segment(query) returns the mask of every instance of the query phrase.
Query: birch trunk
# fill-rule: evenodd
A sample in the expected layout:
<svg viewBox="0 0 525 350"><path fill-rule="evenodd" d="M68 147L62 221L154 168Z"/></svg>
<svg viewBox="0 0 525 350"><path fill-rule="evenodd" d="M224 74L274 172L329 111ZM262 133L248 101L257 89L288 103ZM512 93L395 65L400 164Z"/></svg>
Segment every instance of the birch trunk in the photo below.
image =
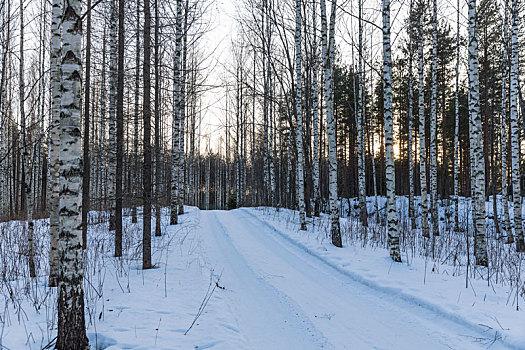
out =
<svg viewBox="0 0 525 350"><path fill-rule="evenodd" d="M423 237L429 237L428 212L427 183L426 168L426 152L425 121L424 106L425 108L424 93L424 69L423 65L424 59L424 55L423 44L424 46L423 29L424 5L422 1L419 5L419 15L418 38L418 74L419 78L418 85L418 104L419 116L420 160L420 176L421 198L421 228Z"/></svg>
<svg viewBox="0 0 525 350"><path fill-rule="evenodd" d="M134 164L135 172L137 172L139 165L138 149L139 127L139 100L140 78L140 1L137 0L136 7L137 24L136 33L136 43L135 48L136 52L135 61L135 84L134 107L134 135L133 144ZM132 211L132 223L137 223L137 202L139 195L139 184L138 173L135 173L135 177L132 181L133 190Z"/></svg>
<svg viewBox="0 0 525 350"><path fill-rule="evenodd" d="M454 229L457 233L459 230L459 177L458 173L459 169L459 144L458 140L459 132L459 77L460 55L460 1L457 0L457 21L456 44L456 61L455 74L456 72L455 81L455 120L454 143L454 200L455 204L454 211Z"/></svg>
<svg viewBox="0 0 525 350"><path fill-rule="evenodd" d="M329 196L330 206L331 234L332 244L337 247L342 247L342 242L340 228L338 206L337 177L337 158L336 129L333 106L333 57L335 28L336 0L332 0L329 28L327 28L327 20L325 0L321 0L322 44L323 67L324 75L324 90L325 98L327 138L328 146L329 168Z"/></svg>
<svg viewBox="0 0 525 350"><path fill-rule="evenodd" d="M154 160L155 184L154 188L155 198L155 236L161 236L161 216L160 193L161 171L160 160L161 156L160 151L160 100L161 96L160 91L160 73L159 50L160 45L159 40L159 27L160 23L159 18L159 11L158 0L154 0L155 18L154 38L155 42L154 51L155 84L154 89L154 117L155 121L154 148L154 152L155 156Z"/></svg>
<svg viewBox="0 0 525 350"><path fill-rule="evenodd" d="M366 193L365 156L365 142L364 121L365 117L364 108L364 87L363 62L363 35L362 12L362 0L358 0L359 31L358 46L358 75L357 73L359 87L358 90L357 118L358 148L358 152L357 156L358 160L358 189L360 221L364 227L368 227Z"/></svg>
<svg viewBox="0 0 525 350"><path fill-rule="evenodd" d="M374 107L374 95L373 74L373 70L371 67L370 74L370 88L371 94L370 117L370 127L371 149L372 172L373 184L374 205L374 209L376 224L379 223L379 207L377 195L377 182L376 175L375 152L375 136L374 115L373 111ZM373 46L372 33L371 31L370 40L370 48L372 53Z"/></svg>
<svg viewBox="0 0 525 350"><path fill-rule="evenodd" d="M430 204L432 227L432 233L434 237L439 235L437 189L437 142L436 135L437 113L437 29L437 0L433 0L432 29L432 54L431 77L432 81L431 102L430 125L430 199L431 203Z"/></svg>
<svg viewBox="0 0 525 350"><path fill-rule="evenodd" d="M296 59L296 114L297 120L296 133L297 161L298 183L296 183L299 208L300 226L300 230L306 230L305 206L304 191L304 170L302 130L302 88L301 81L302 83L301 70L302 61L301 52L301 37L302 33L301 26L302 22L301 17L301 0L295 0L296 8L296 22L295 37Z"/></svg>
<svg viewBox="0 0 525 350"><path fill-rule="evenodd" d="M416 229L416 225L414 211L414 191L413 146L413 74L413 26L414 24L412 20L413 14L413 0L410 0L410 5L409 16L410 20L409 25L409 73L409 90L408 95L409 102L408 119L408 159L409 181L409 196L408 200L409 218L410 224L412 229Z"/></svg>
<svg viewBox="0 0 525 350"><path fill-rule="evenodd" d="M179 196L178 192L179 186L179 170L180 156L179 147L180 105L181 99L180 74L181 76L180 68L181 64L180 60L181 54L181 45L182 35L181 31L182 9L182 0L177 0L176 34L176 40L174 64L174 81L173 112L172 141L172 167L171 174L172 178L171 199L171 208L170 224L174 225L178 224L178 200Z"/></svg>
<svg viewBox="0 0 525 350"><path fill-rule="evenodd" d="M110 231L115 230L116 198L116 152L117 142L116 127L117 81L117 34L117 24L118 20L116 0L111 0L110 17L110 64L109 68L110 73L109 80L109 138L108 167L108 188L109 210L110 215L109 228Z"/></svg>
<svg viewBox="0 0 525 350"><path fill-rule="evenodd" d="M143 110L144 136L143 140L144 154L143 177L143 240L142 244L143 252L143 269L148 269L152 268L151 259L151 211L152 189L152 166L151 133L151 79L150 75L151 71L151 17L150 0L144 0L144 58L143 71L144 87Z"/></svg>
<svg viewBox="0 0 525 350"><path fill-rule="evenodd" d="M33 200L31 178L32 176L31 171L32 167L29 162L31 155L30 153L31 149L28 138L28 131L26 126L25 103L24 61L24 9L23 0L20 3L20 21L19 64L19 89L20 115L22 139L21 138L22 156L22 165L24 173L23 178L23 193L26 212L27 228L24 225L24 230L27 230L28 250L27 255L30 277L36 277L34 258L34 223L32 218L33 212Z"/></svg>
<svg viewBox="0 0 525 350"><path fill-rule="evenodd" d="M482 124L480 112L479 95L479 69L476 15L476 0L469 0L468 5L468 16L469 22L468 29L469 45L468 50L469 54L468 59L469 89L469 116L470 120L469 124L470 142L471 172L472 183L471 186L472 210L474 225L474 253L477 265L488 266L487 251L487 245L485 233L485 191L484 162L482 132Z"/></svg>
<svg viewBox="0 0 525 350"><path fill-rule="evenodd" d="M507 143L508 139L507 128L507 88L508 66L509 61L508 52L508 0L506 0L504 6L503 42L502 76L501 97L501 161L502 183L502 197L504 213L504 227L507 238L506 244L512 244L514 241L514 237L512 232L512 228L510 224L509 209L509 186L507 178L508 167L507 158L507 152L508 148Z"/></svg>
<svg viewBox="0 0 525 350"><path fill-rule="evenodd" d="M383 0L382 12L383 18L383 83L384 105L385 145L385 160L386 174L387 220L388 243L391 257L395 262L401 262L401 258L399 244L399 235L397 227L396 194L395 196L395 173L393 149L393 126L392 103L392 66L390 36L390 0Z"/></svg>
<svg viewBox="0 0 525 350"><path fill-rule="evenodd" d="M518 66L518 54L519 48L518 43L519 23L518 0L512 0L511 54L510 65L510 120L511 124L512 180L514 216L514 231L516 239L516 251L521 252L525 251L525 245L522 228L522 218L520 168L520 155L521 151L520 146L520 128L518 122L518 81L519 77Z"/></svg>
<svg viewBox="0 0 525 350"><path fill-rule="evenodd" d="M313 186L314 208L314 215L319 217L320 213L320 186L319 182L320 178L319 161L319 115L318 96L318 69L319 71L318 63L317 40L317 5L315 1L312 3L313 11L312 18L313 42L312 46L313 66L313 71L312 78L313 82L312 97L313 123Z"/></svg>
<svg viewBox="0 0 525 350"><path fill-rule="evenodd" d="M82 235L83 249L86 249L87 245L88 216L90 204L90 156L89 152L90 146L90 137L88 137L90 129L90 97L91 61L91 11L89 10L91 7L91 0L87 0L87 8L86 31L86 62L84 98L84 134L85 136L83 140L83 156L82 201Z"/></svg>
<svg viewBox="0 0 525 350"><path fill-rule="evenodd" d="M59 282L58 317L58 329L56 345L56 349L60 350L71 349L89 349L85 328L83 280L81 199L82 158L81 141L81 119L80 115L81 95L81 76L82 8L81 1L75 0L68 0L62 13L62 50L61 65L62 71L60 125L60 242L59 254L60 258Z"/></svg>
<svg viewBox="0 0 525 350"><path fill-rule="evenodd" d="M124 139L123 119L124 117L124 32L124 10L125 12L124 0L118 0L118 45L117 52L118 56L117 69L117 80L116 113L116 152L115 197L115 257L122 257L122 229L123 185Z"/></svg>
<svg viewBox="0 0 525 350"><path fill-rule="evenodd" d="M51 102L51 122L50 155L50 187L49 191L50 233L50 251L49 264L50 268L49 279L49 287L55 287L58 285L58 253L59 221L60 165L59 159L60 153L60 102L61 94L60 90L61 78L60 56L61 54L61 26L63 6L63 0L53 0L52 5L51 41L50 74Z"/></svg>
<svg viewBox="0 0 525 350"><path fill-rule="evenodd" d="M180 107L180 129L179 134L180 138L179 143L179 180L180 184L179 197L179 210L178 214L180 215L184 214L184 200L185 188L184 184L185 162L184 132L185 128L186 98L187 53L188 20L189 13L188 2L187 0L185 7L183 28L182 31L182 57L180 79L180 100L181 98Z"/></svg>

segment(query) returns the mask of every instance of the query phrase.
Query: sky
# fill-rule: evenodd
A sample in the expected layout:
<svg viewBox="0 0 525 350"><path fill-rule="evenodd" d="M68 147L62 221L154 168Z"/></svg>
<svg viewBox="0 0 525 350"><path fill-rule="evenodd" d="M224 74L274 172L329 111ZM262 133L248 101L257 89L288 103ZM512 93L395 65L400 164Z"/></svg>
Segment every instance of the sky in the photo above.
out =
<svg viewBox="0 0 525 350"><path fill-rule="evenodd" d="M206 153L209 138L212 151L217 152L221 136L224 137L225 82L234 80L232 76L227 70L232 58L231 50L233 41L237 34L238 25L236 21L237 13L237 7L242 6L242 0L214 0L208 14L211 25L209 30L204 36L200 44L201 49L206 53L206 84L214 87L205 92L202 99L202 112L203 116L200 135L204 136L201 141L201 151ZM336 37L336 43L343 62L350 62L352 58L352 35L357 41L357 20L352 17L348 13L357 13L357 1L338 1L344 8L346 13L338 9ZM380 61L382 53L381 12L381 2L377 0L365 0L363 6L364 18L376 24L371 34L372 25L364 24L366 40L370 46L370 37L373 43L372 54L375 62ZM392 0L391 13L393 55L396 56L396 46L400 44L401 40L406 34L404 23L409 7L409 0ZM452 24L453 32L456 27L456 0L439 0L438 19L448 19ZM459 5L462 9L461 28L462 35L466 36L466 3L462 0ZM463 57L467 52L463 49ZM377 74L373 79L378 79Z"/></svg>

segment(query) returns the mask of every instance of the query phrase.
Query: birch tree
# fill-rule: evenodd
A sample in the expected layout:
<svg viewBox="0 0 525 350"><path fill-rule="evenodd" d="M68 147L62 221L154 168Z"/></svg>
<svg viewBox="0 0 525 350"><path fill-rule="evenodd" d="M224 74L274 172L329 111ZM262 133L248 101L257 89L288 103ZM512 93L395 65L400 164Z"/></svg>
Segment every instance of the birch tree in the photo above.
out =
<svg viewBox="0 0 525 350"><path fill-rule="evenodd" d="M409 192L408 211L410 223L412 230L416 228L414 212L414 185L413 162L413 25L414 27L413 18L413 0L410 0L409 20L409 24L408 28L409 32L409 83L408 102L409 100L408 119L408 159L409 181Z"/></svg>
<svg viewBox="0 0 525 350"><path fill-rule="evenodd" d="M436 128L437 120L437 44L438 46L437 37L438 32L437 25L437 0L433 0L432 25L432 53L431 76L432 83L431 94L430 128L430 197L431 203L430 203L432 227L432 233L435 237L439 235L438 213L437 200L437 141L436 136L437 132Z"/></svg>
<svg viewBox="0 0 525 350"><path fill-rule="evenodd" d="M511 158L514 219L514 231L516 239L516 251L521 252L525 252L525 243L522 228L522 214L520 176L520 161L521 157L520 140L520 133L521 129L518 123L518 81L519 77L518 66L518 53L519 49L518 42L519 23L518 0L512 0L512 6L511 10L512 16L511 39L510 76L510 112L511 134L511 142L512 160Z"/></svg>
<svg viewBox="0 0 525 350"><path fill-rule="evenodd" d="M90 146L90 137L84 137L83 142L83 164L82 201L82 235L83 249L86 249L87 245L88 216L90 204L90 158L89 154ZM86 31L86 50L85 73L84 96L84 135L89 135L90 129L90 115L91 65L91 0L87 0L87 6Z"/></svg>
<svg viewBox="0 0 525 350"><path fill-rule="evenodd" d="M472 213L474 225L474 253L477 265L488 266L487 249L487 245L485 231L485 184L482 129L482 124L480 112L479 95L479 69L476 12L476 0L468 0L468 35L469 39L468 56L469 96L469 123L470 145L471 171L472 184L471 182Z"/></svg>
<svg viewBox="0 0 525 350"><path fill-rule="evenodd" d="M459 78L460 56L460 1L457 0L457 20L456 43L456 51L455 84L455 118L454 141L454 166L453 170L454 188L454 200L455 204L454 211L454 230L459 232L459 220L458 216L459 212L459 178L458 174L459 166L459 95Z"/></svg>
<svg viewBox="0 0 525 350"><path fill-rule="evenodd" d="M391 258L397 262L401 262L401 258L399 244L399 235L397 227L397 218L395 188L395 173L393 149L393 127L392 104L392 66L390 36L390 0L383 0L382 10L383 22L383 96L385 135L385 152L386 174L387 214L387 222L388 242Z"/></svg>
<svg viewBox="0 0 525 350"><path fill-rule="evenodd" d="M60 162L60 102L61 94L60 90L61 78L60 56L61 54L61 39L63 0L53 0L52 5L51 41L50 74L51 102L51 126L50 149L50 186L49 190L50 194L49 199L50 225L50 246L49 263L50 267L49 280L49 287L56 287L58 284L58 277L59 263L58 259L59 221Z"/></svg>
<svg viewBox="0 0 525 350"><path fill-rule="evenodd" d="M139 167L138 145L139 133L139 100L140 78L140 7L140 0L136 0L136 17L137 23L135 43L135 79L134 110L134 134L133 143L134 165L137 171ZM139 182L136 177L132 182L133 187L132 218L132 223L137 223L137 207L136 202L139 196Z"/></svg>
<svg viewBox="0 0 525 350"><path fill-rule="evenodd" d="M364 109L364 75L362 74L363 68L363 34L362 11L362 0L358 0L358 25L359 29L358 42L358 73L357 73L359 88L358 87L357 112L357 120L358 146L358 152L357 156L358 160L358 187L359 207L360 219L361 223L364 227L368 227L367 212L365 170L365 133L364 120L365 116Z"/></svg>
<svg viewBox="0 0 525 350"><path fill-rule="evenodd" d="M420 0L419 4L418 17L419 15L418 36L418 109L420 148L420 176L421 198L421 215L420 215L422 235L424 237L429 237L428 212L427 186L426 165L426 158L425 115L424 110L425 106L424 95L424 43L423 30L424 8L424 1Z"/></svg>
<svg viewBox="0 0 525 350"><path fill-rule="evenodd" d="M109 226L110 231L115 230L116 198L116 168L117 156L116 152L117 144L116 123L117 95L118 56L117 39L118 34L117 29L118 23L117 0L110 0L110 21L109 19L110 33L109 43L110 49L109 80L109 115L108 124L109 128L108 165L108 188L109 210L110 217Z"/></svg>
<svg viewBox="0 0 525 350"><path fill-rule="evenodd" d="M501 157L502 189L503 199L504 221L504 226L507 238L507 243L511 244L515 241L510 223L509 210L509 195L507 175L508 170L507 157L507 142L508 138L507 129L507 88L508 66L509 61L508 52L508 0L505 0L504 9L503 38L502 46L503 50L501 92Z"/></svg>
<svg viewBox="0 0 525 350"><path fill-rule="evenodd" d="M304 175L303 168L304 164L303 153L302 124L302 89L301 80L302 82L301 69L302 60L301 53L301 35L302 31L301 27L302 23L301 16L301 0L296 0L295 4L296 18L295 41L296 55L296 115L297 119L296 132L297 162L298 181L297 185L297 193L299 209L300 225L300 230L306 230L305 206L304 191Z"/></svg>
<svg viewBox="0 0 525 350"><path fill-rule="evenodd" d="M31 178L32 178L30 161L30 156L31 147L29 143L28 132L26 125L25 102L24 62L24 5L22 0L20 2L20 31L19 54L19 86L20 118L22 138L21 141L22 153L23 181L22 185L26 214L27 228L24 227L27 233L28 247L27 255L30 277L36 277L34 258L34 224L32 216L33 214L33 200Z"/></svg>
<svg viewBox="0 0 525 350"><path fill-rule="evenodd" d="M174 63L174 84L173 107L172 145L172 165L171 174L172 178L171 185L171 209L170 224L175 226L178 222L178 208L179 196L178 192L179 184L179 168L180 160L179 143L180 139L179 136L181 97L181 93L180 78L181 74L180 69L181 64L180 60L181 54L182 29L181 25L182 15L182 0L177 0L176 27L176 37Z"/></svg>
<svg viewBox="0 0 525 350"><path fill-rule="evenodd" d="M313 31L312 46L313 67L312 78L313 83L312 94L313 130L313 180L314 216L320 216L320 189L319 182L320 178L319 169L319 122L318 89L318 74L319 66L318 68L317 29L317 4L315 0L312 3L313 12L312 10L312 27Z"/></svg>
<svg viewBox="0 0 525 350"><path fill-rule="evenodd" d="M124 138L124 130L123 126L124 120L124 48L124 10L125 12L124 0L118 0L118 28L117 69L116 124L116 158L115 191L116 200L115 201L115 257L122 257L122 220L123 192L122 184L123 178Z"/></svg>
<svg viewBox="0 0 525 350"><path fill-rule="evenodd" d="M333 78L334 38L335 32L336 0L332 0L329 29L327 23L327 17L325 0L320 0L321 12L323 70L324 74L324 85L326 124L327 132L329 172L329 190L331 233L332 244L337 247L342 247L338 208L337 169L337 151L335 122L333 106L333 91L334 85Z"/></svg>
<svg viewBox="0 0 525 350"><path fill-rule="evenodd" d="M149 269L152 267L151 258L151 211L152 189L152 162L151 139L151 80L150 76L151 68L151 17L150 0L144 0L144 57L143 72L144 86L143 109L144 136L143 139L144 157L143 174L143 240L142 244L143 252L143 269Z"/></svg>
<svg viewBox="0 0 525 350"><path fill-rule="evenodd" d="M82 9L81 1L75 0L67 0L62 10L62 42L61 63L62 75L60 113L60 181L61 185L60 198L60 243L59 254L60 260L59 281L58 318L58 331L56 345L56 349L60 350L71 349L89 349L85 328L83 279L81 199L82 167L80 104L81 106L81 75Z"/></svg>

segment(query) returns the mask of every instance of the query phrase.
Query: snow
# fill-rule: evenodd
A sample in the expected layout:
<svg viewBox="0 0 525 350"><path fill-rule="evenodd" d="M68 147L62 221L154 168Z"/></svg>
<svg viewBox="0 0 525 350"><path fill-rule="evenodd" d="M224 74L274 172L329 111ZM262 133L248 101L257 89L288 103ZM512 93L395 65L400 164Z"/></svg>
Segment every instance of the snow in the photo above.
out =
<svg viewBox="0 0 525 350"><path fill-rule="evenodd" d="M525 349L525 313L516 309L516 302L525 302L517 296L516 286L502 276L497 284L493 275L488 284L484 269L469 271L468 288L465 288L465 266L449 264L450 260L434 260L417 253L404 255L402 264L392 263L385 248L372 239L364 243L354 238L352 219L342 219L344 249L332 247L327 238L327 217L308 218L308 231L299 231L298 213L286 209L244 208L231 211L202 211L194 207L186 207L186 214L179 217L181 224L169 227L168 210L162 212L163 237L152 237L153 270L141 270L141 221L134 225L127 215L124 222L124 258L113 258L113 236L108 232L105 214L92 212L85 269L86 325L92 349L414 349ZM32 283L25 272L27 263L16 250L9 250L20 235L18 222L2 223L0 270L15 274L0 284L0 349L41 349L56 337L56 289L46 288L47 262L47 220L38 220L36 226L39 278Z"/></svg>

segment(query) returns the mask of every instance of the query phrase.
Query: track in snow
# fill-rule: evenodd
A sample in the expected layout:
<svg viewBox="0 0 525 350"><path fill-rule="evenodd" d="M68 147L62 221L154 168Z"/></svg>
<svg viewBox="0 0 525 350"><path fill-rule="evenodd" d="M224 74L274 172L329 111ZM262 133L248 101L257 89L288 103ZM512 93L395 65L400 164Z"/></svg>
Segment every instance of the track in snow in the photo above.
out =
<svg viewBox="0 0 525 350"><path fill-rule="evenodd" d="M200 234L205 246L208 257L215 266L216 273L222 271L221 283L226 289L233 314L237 319L239 330L253 349L457 349L481 349L490 345L490 335L479 333L410 302L361 284L288 242L262 223L259 219L241 210L229 211L200 211ZM489 348L494 349L505 348L497 341Z"/></svg>

